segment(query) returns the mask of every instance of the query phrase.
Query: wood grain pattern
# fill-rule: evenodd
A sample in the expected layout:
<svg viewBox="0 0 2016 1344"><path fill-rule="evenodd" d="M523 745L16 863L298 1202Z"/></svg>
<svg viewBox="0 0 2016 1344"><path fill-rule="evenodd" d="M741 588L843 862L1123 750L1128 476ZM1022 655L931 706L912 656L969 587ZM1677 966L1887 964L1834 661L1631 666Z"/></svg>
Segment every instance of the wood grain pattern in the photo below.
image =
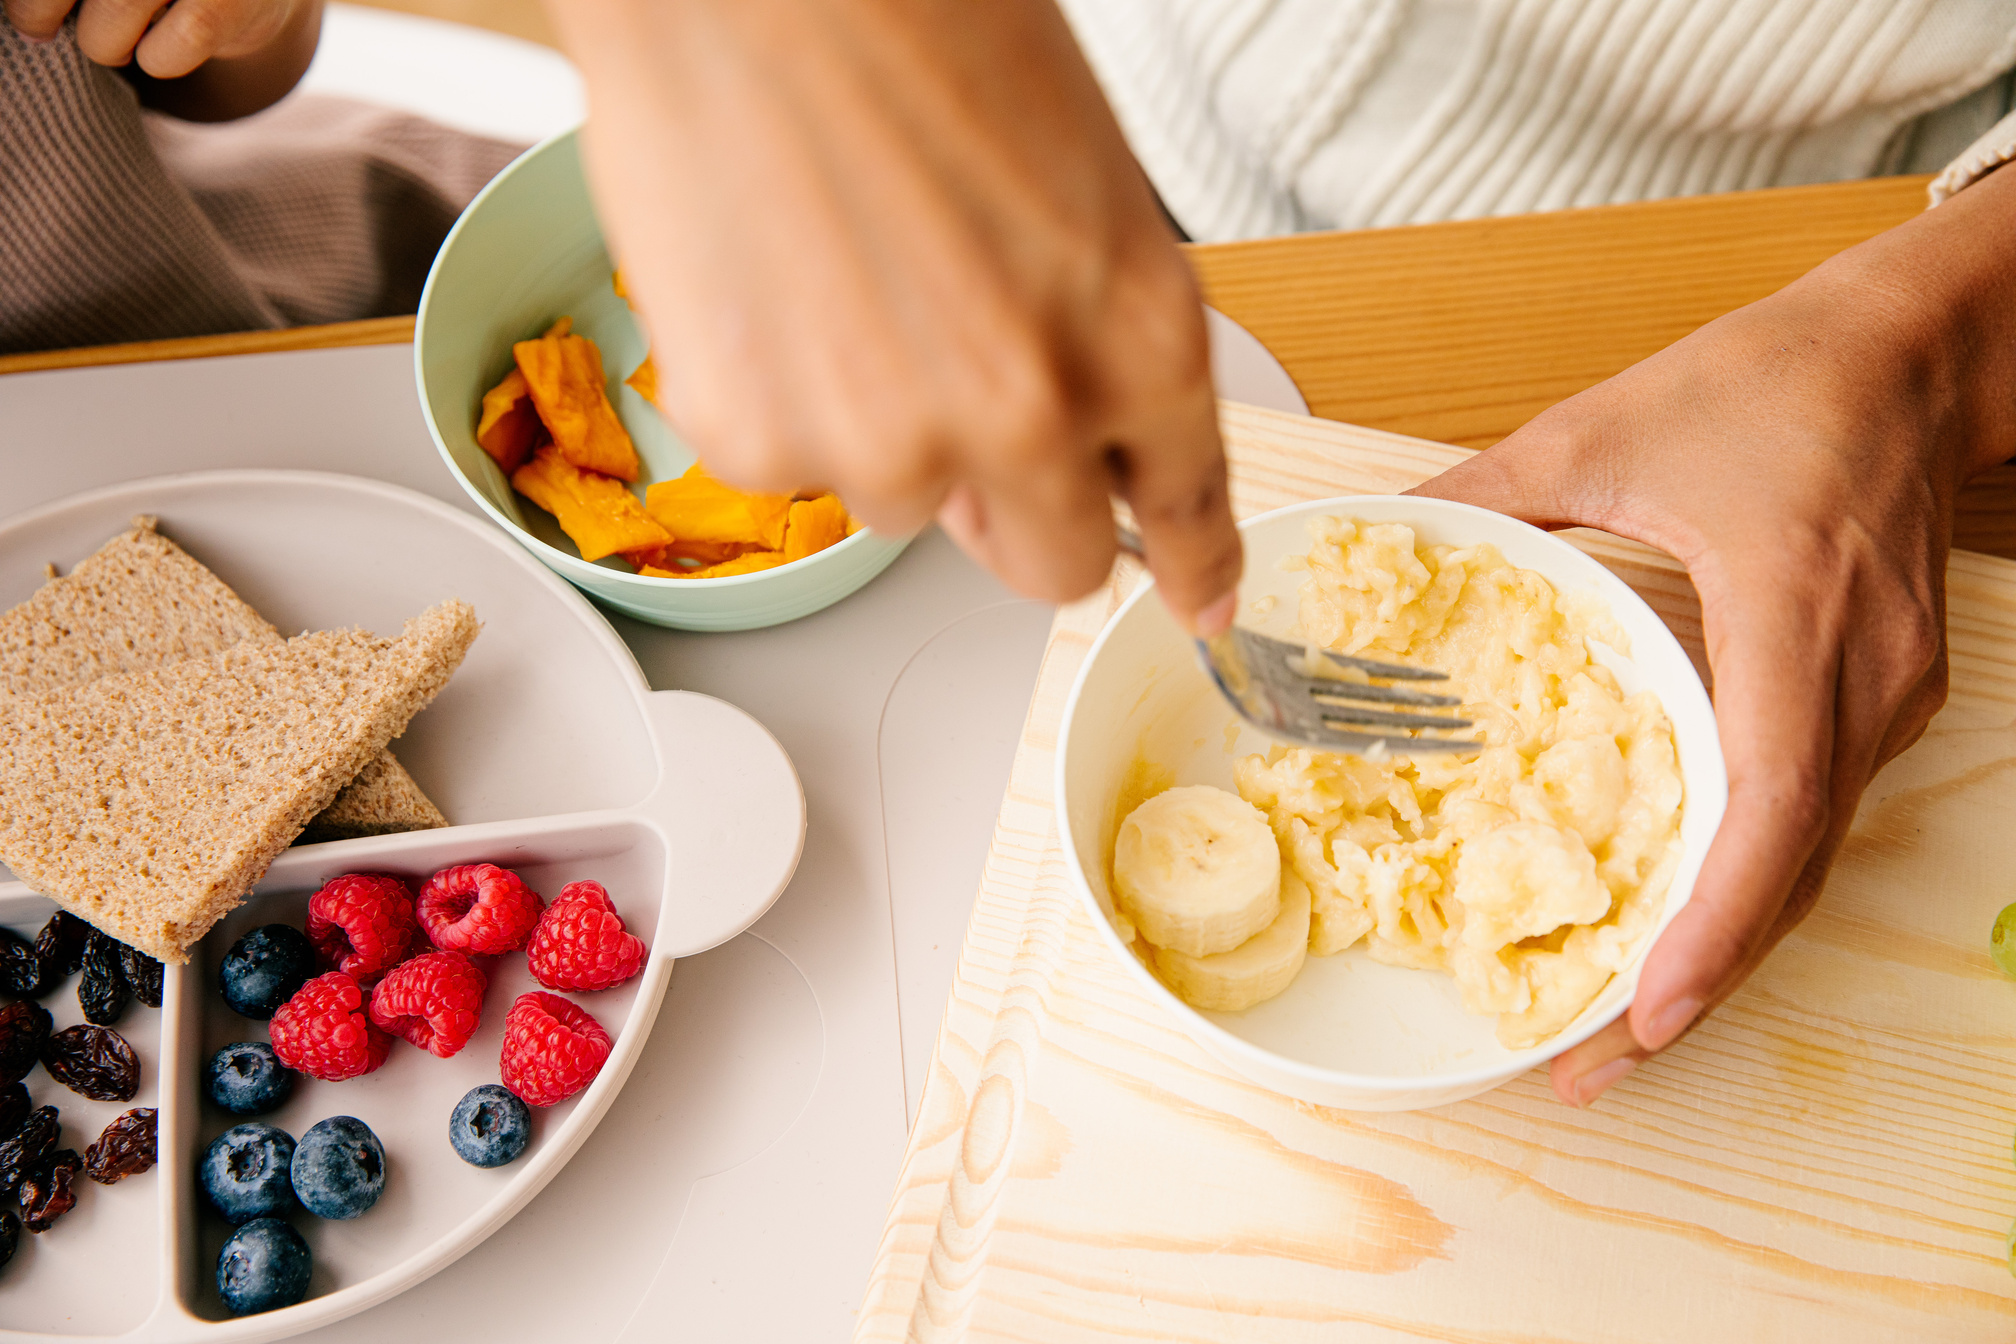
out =
<svg viewBox="0 0 2016 1344"><path fill-rule="evenodd" d="M1554 403L1619 372L1713 319L1774 292L1835 254L1924 210L1926 177L1895 177L1355 232L1318 233L1189 249L1207 300L1253 332L1286 367L1316 416L1472 448L1487 447Z"/></svg>
<svg viewBox="0 0 2016 1344"><path fill-rule="evenodd" d="M1662 349L1710 320L1780 289L1833 254L1908 220L1924 208L1926 177L1897 177L1347 233L1320 233L1187 249L1208 300L1251 331L1286 366L1316 416L1477 449L1495 443L1543 410ZM2016 559L2016 468L2001 468L1973 482L1959 501L1955 546Z"/></svg>
<svg viewBox="0 0 2016 1344"><path fill-rule="evenodd" d="M2003 1263L2003 1236L2016 1212L2016 989L1985 957L1987 928L2010 894L2001 840L2016 802L2016 563L1961 553L1950 567L1954 694L1924 740L1878 778L1820 907L1723 1011L1584 1113L1560 1106L1538 1071L1478 1099L1430 1111L1386 1116L1334 1111L1273 1095L1231 1074L1190 1041L1113 963L1070 893L1049 810L1055 734L1072 678L1128 578L1058 615L856 1336L856 1341L1340 1341L1417 1339L1620 1344L1775 1339L2002 1341L2016 1328L2016 1283ZM1387 434L1227 406L1241 513L1322 494L1398 488L1444 467L1459 451ZM1578 537L1645 595L1700 657L1693 591L1668 557L1610 538Z"/></svg>
<svg viewBox="0 0 2016 1344"><path fill-rule="evenodd" d="M44 370L354 346L409 343L413 340L414 317L375 318L351 322L69 349L0 356L0 375Z"/></svg>

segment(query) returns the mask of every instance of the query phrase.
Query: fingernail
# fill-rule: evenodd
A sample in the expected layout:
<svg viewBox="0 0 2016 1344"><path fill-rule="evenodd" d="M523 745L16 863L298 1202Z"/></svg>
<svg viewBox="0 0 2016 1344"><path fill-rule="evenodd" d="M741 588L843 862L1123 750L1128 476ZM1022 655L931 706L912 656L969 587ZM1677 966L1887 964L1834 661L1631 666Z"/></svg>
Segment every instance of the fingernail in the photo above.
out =
<svg viewBox="0 0 2016 1344"><path fill-rule="evenodd" d="M1196 614L1193 621L1193 627L1197 638L1209 638L1223 632L1231 626L1236 612L1237 592L1228 592Z"/></svg>
<svg viewBox="0 0 2016 1344"><path fill-rule="evenodd" d="M1703 1006L1700 1000L1693 998L1682 998L1672 1002L1653 1014L1647 1025L1646 1035L1640 1038L1640 1046L1649 1051L1662 1050L1681 1035L1699 1015Z"/></svg>
<svg viewBox="0 0 2016 1344"><path fill-rule="evenodd" d="M1579 1107L1586 1107L1595 1101L1608 1089L1631 1072L1636 1067L1637 1060L1627 1056L1612 1061L1593 1070L1576 1080L1574 1087L1575 1104Z"/></svg>

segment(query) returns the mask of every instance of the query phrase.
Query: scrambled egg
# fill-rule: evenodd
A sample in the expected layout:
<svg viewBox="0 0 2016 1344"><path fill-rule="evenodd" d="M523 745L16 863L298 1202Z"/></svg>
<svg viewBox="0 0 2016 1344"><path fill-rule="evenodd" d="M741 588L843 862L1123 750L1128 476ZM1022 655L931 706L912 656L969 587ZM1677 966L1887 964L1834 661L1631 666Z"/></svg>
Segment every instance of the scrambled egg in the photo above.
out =
<svg viewBox="0 0 2016 1344"><path fill-rule="evenodd" d="M1382 962L1450 973L1469 1012L1498 1015L1498 1038L1511 1049L1533 1046L1567 1025L1629 961L1656 919L1680 855L1681 779L1669 720L1652 692L1628 696L1587 651L1590 636L1625 648L1607 613L1562 600L1543 576L1515 568L1493 547L1424 546L1407 526L1322 519L1315 522L1298 614L1302 637L1333 649L1446 670L1483 745L1481 751L1378 760L1278 747L1238 763L1238 792L1269 816L1285 861L1312 891L1311 953L1329 955L1365 940L1369 955Z"/></svg>

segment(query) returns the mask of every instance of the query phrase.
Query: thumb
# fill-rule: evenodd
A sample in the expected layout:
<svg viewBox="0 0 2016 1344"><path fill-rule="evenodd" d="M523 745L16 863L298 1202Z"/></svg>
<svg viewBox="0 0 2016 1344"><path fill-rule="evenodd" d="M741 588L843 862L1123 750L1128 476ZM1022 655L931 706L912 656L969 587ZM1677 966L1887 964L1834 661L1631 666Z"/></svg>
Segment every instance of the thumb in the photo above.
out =
<svg viewBox="0 0 2016 1344"><path fill-rule="evenodd" d="M1479 506L1547 529L1583 525L1600 526L1596 492L1589 487L1604 473L1571 456L1555 435L1529 426L1411 489L1405 494L1450 500Z"/></svg>
<svg viewBox="0 0 2016 1344"><path fill-rule="evenodd" d="M1698 579L1715 672L1717 725L1729 776L1728 806L1688 902L1660 937L1647 959L1629 1018L1634 1037L1645 1050L1658 1051L1672 1042L1709 1006L1733 990L1786 926L1779 918L1797 889L1810 899L1827 867L1819 851L1828 828L1831 763L1835 750L1839 645L1822 637L1789 594L1775 593L1761 602L1757 593L1742 605L1714 601L1715 591L1728 585Z"/></svg>

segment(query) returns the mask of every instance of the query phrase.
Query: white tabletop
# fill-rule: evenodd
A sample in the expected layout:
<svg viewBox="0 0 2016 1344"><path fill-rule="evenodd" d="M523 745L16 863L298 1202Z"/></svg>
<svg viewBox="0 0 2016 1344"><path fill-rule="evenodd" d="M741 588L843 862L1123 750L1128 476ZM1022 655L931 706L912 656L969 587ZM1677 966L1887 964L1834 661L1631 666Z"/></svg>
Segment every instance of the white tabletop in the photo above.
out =
<svg viewBox="0 0 2016 1344"><path fill-rule="evenodd" d="M802 774L811 818L804 857L790 890L748 935L680 964L645 1055L598 1131L558 1178L513 1223L442 1274L382 1306L316 1333L316 1340L682 1339L841 1340L848 1333L878 1234L1045 636L1049 609L1011 596L933 530L870 587L838 606L782 628L736 635L689 635L615 619L655 687L703 690L750 709L780 737ZM382 478L467 507L425 433L413 392L409 348L397 345L19 375L0 380L0 455L10 480L0 512L12 513L90 487L165 472L229 466L313 467Z"/></svg>
<svg viewBox="0 0 2016 1344"><path fill-rule="evenodd" d="M685 634L613 617L654 687L706 691L755 713L785 744L803 779L810 821L803 859L789 890L749 933L679 965L645 1054L597 1131L564 1171L509 1225L448 1269L390 1302L308 1336L319 1341L678 1340L837 1341L847 1338L876 1246L1049 626L1050 608L1013 596L931 528L878 580L833 608L779 628L736 634ZM408 346L382 346L21 374L0 379L0 517L99 485L180 471L251 466L314 468L385 479L475 512L439 459L419 416ZM1223 391L1299 410L1293 384L1249 335L1216 318L1213 353Z"/></svg>

